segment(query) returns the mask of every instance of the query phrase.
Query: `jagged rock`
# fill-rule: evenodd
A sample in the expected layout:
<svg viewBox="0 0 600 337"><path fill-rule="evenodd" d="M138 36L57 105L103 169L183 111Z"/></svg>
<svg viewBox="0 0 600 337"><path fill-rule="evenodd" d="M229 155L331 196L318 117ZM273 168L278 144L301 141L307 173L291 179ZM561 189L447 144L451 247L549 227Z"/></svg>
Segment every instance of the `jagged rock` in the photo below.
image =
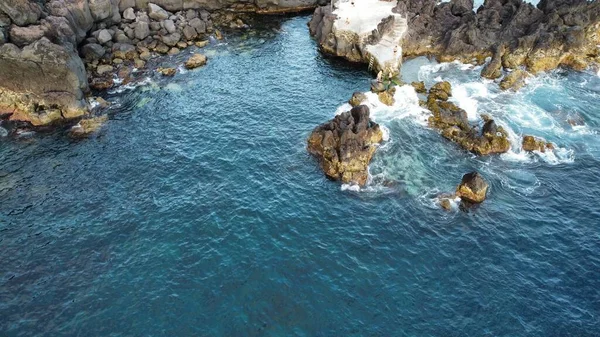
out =
<svg viewBox="0 0 600 337"><path fill-rule="evenodd" d="M522 147L524 151L528 151L530 152L534 151L545 152L546 150L550 150L554 149L554 145L551 143L539 138L528 135L524 135L522 142Z"/></svg>
<svg viewBox="0 0 600 337"><path fill-rule="evenodd" d="M188 69L194 69L203 66L207 63L207 58L205 55L201 54L193 54L185 63L185 67Z"/></svg>
<svg viewBox="0 0 600 337"><path fill-rule="evenodd" d="M371 83L370 90L375 93L379 93L384 91L386 90L386 86L383 82L376 80L372 80Z"/></svg>
<svg viewBox="0 0 600 337"><path fill-rule="evenodd" d="M451 92L451 84L446 81L442 81L444 82L439 82L435 84L430 88L429 95L429 99L435 99L445 101L452 95Z"/></svg>
<svg viewBox="0 0 600 337"><path fill-rule="evenodd" d="M459 60L465 62L471 62L474 58L480 65L486 57L493 56L492 61L483 70L482 75L489 78L498 78L501 74L500 64L507 69L516 69L523 66L533 73L549 70L563 65L580 69L591 62L598 62L598 52L597 47L600 37L597 32L600 22L600 3L596 1L572 0L541 0L538 7L521 0L487 0L475 12L471 10L465 11L471 2L462 0L453 0L449 2L439 2L435 0L400 0L394 11L408 17L408 30L402 43L404 57L435 55L439 61Z"/></svg>
<svg viewBox="0 0 600 337"><path fill-rule="evenodd" d="M478 172L472 172L464 175L461 182L457 188L456 193L462 200L473 203L482 203L485 199L488 188L488 184Z"/></svg>
<svg viewBox="0 0 600 337"><path fill-rule="evenodd" d="M412 82L411 85L414 88L417 93L427 93L427 90L423 81L419 81L421 82Z"/></svg>
<svg viewBox="0 0 600 337"><path fill-rule="evenodd" d="M525 84L525 80L528 74L523 70L517 69L506 75L502 80L499 85L502 90L509 90L507 89L517 90L521 88Z"/></svg>
<svg viewBox="0 0 600 337"><path fill-rule="evenodd" d="M323 170L327 177L347 183L362 185L366 184L368 176L368 165L376 149L376 145L382 141L383 134L378 125L369 119L369 108L363 104L351 110L338 115L332 120L321 125L314 129L308 140L308 151L318 159Z"/></svg>
<svg viewBox="0 0 600 337"><path fill-rule="evenodd" d="M484 125L480 133L475 126L470 125L466 111L460 108L453 103L446 100L451 94L449 83L440 82L432 87L426 103L427 108L433 113L429 120L429 125L434 128L441 130L442 136L456 143L465 149L479 155L487 155L507 152L510 148L510 143L508 139L508 135L502 127L498 127L492 119L484 117Z"/></svg>
<svg viewBox="0 0 600 337"><path fill-rule="evenodd" d="M164 76L174 76L176 73L177 72L175 68L163 68L161 67L157 69L157 73L158 72Z"/></svg>
<svg viewBox="0 0 600 337"><path fill-rule="evenodd" d="M367 100L367 96L364 93L360 92L354 92L351 98L348 103L353 107L359 106L360 105L365 101Z"/></svg>
<svg viewBox="0 0 600 337"><path fill-rule="evenodd" d="M158 21L162 21L168 19L170 15L169 14L168 12L156 4L150 3L148 5L148 16L153 19Z"/></svg>

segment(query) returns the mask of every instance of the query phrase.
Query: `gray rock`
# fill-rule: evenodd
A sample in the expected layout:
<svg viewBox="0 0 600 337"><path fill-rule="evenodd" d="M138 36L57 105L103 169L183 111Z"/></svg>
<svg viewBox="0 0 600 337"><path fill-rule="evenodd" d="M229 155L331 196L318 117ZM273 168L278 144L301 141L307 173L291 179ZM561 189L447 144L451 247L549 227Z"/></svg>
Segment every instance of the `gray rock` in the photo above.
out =
<svg viewBox="0 0 600 337"><path fill-rule="evenodd" d="M210 13L204 9L200 11L200 19L201 17L202 21L203 21L207 22L210 17Z"/></svg>
<svg viewBox="0 0 600 337"><path fill-rule="evenodd" d="M114 34L114 41L118 43L131 43L131 39L135 38L135 32L133 31L134 38L130 38L124 31L119 30Z"/></svg>
<svg viewBox="0 0 600 337"><path fill-rule="evenodd" d="M134 39L135 38L135 34L134 29L133 29L128 26L127 25L124 29L124 32L126 36L130 39Z"/></svg>
<svg viewBox="0 0 600 337"><path fill-rule="evenodd" d="M186 39L187 40L193 40L197 38L198 34L195 28L192 27L188 25L184 27L183 32L184 36Z"/></svg>
<svg viewBox="0 0 600 337"><path fill-rule="evenodd" d="M148 7L148 16L153 19L158 21L162 21L168 19L169 17L169 13L158 5L149 2Z"/></svg>
<svg viewBox="0 0 600 337"><path fill-rule="evenodd" d="M6 38L3 31L1 29L0 31L0 46L4 44L5 42L6 44Z"/></svg>
<svg viewBox="0 0 600 337"><path fill-rule="evenodd" d="M105 44L110 41L112 40L112 35L110 31L106 29L102 29L98 34L98 36L97 38L99 43L101 44Z"/></svg>
<svg viewBox="0 0 600 337"><path fill-rule="evenodd" d="M154 32L158 31L162 28L159 22L151 22L150 25L150 29Z"/></svg>
<svg viewBox="0 0 600 337"><path fill-rule="evenodd" d="M195 18L189 21L189 25L195 29L198 34L202 34L206 33L206 26L205 22L198 18Z"/></svg>
<svg viewBox="0 0 600 337"><path fill-rule="evenodd" d="M41 25L34 25L25 27L21 27L13 25L10 30L10 41L16 45L22 47L31 44L44 36L46 32L45 28Z"/></svg>
<svg viewBox="0 0 600 337"><path fill-rule="evenodd" d="M91 14L88 2L83 0L72 0L68 1L62 0L51 0L45 5L50 15L66 18L73 30L76 36L76 41L79 42L83 41L94 24L94 20Z"/></svg>
<svg viewBox="0 0 600 337"><path fill-rule="evenodd" d="M142 40L149 36L150 32L149 26L147 22L141 21L134 23L134 29L135 37L140 40Z"/></svg>
<svg viewBox="0 0 600 337"><path fill-rule="evenodd" d="M92 61L100 59L106 52L104 48L99 44L91 43L93 44L87 44L82 47L81 52L82 56L84 57L86 61Z"/></svg>
<svg viewBox="0 0 600 337"><path fill-rule="evenodd" d="M161 37L162 42L168 46L172 47L176 45L181 39L181 34L177 33L172 33L174 34L169 34Z"/></svg>
<svg viewBox="0 0 600 337"><path fill-rule="evenodd" d="M42 12L38 4L32 1L24 0L2 0L0 3L0 12L4 12L9 16L13 23L19 26L34 24L38 21Z"/></svg>
<svg viewBox="0 0 600 337"><path fill-rule="evenodd" d="M95 21L100 21L112 17L112 4L110 0L87 0L89 4L90 11L92 16Z"/></svg>
<svg viewBox="0 0 600 337"><path fill-rule="evenodd" d="M64 44L64 45L69 44L76 48L77 46L77 41L75 33L72 28L68 20L63 17L49 16L41 21L45 28L46 32L46 36L51 38L55 43Z"/></svg>
<svg viewBox="0 0 600 337"><path fill-rule="evenodd" d="M129 7L131 8L127 8L123 13L123 19L127 21L134 21L136 18L136 16L133 8Z"/></svg>
<svg viewBox="0 0 600 337"><path fill-rule="evenodd" d="M174 22L172 20L168 19L168 20L163 21L163 25L167 32L171 34L176 32L177 30L177 29Z"/></svg>
<svg viewBox="0 0 600 337"><path fill-rule="evenodd" d="M0 11L0 28L2 28L9 27L12 23L11 19L5 14Z"/></svg>

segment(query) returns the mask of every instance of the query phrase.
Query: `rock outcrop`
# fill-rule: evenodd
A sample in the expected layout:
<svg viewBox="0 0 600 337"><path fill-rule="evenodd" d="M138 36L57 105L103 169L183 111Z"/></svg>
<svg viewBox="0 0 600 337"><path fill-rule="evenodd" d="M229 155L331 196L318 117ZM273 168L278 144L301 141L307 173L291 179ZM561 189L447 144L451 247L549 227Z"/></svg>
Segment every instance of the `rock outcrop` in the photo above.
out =
<svg viewBox="0 0 600 337"><path fill-rule="evenodd" d="M472 203L480 203L485 200L488 188L488 184L478 172L472 172L464 175L461 182L456 190L456 195L464 201Z"/></svg>
<svg viewBox="0 0 600 337"><path fill-rule="evenodd" d="M507 133L501 126L497 126L493 119L483 115L483 126L480 130L478 125L470 125L466 111L460 108L453 103L447 100L452 95L450 82L439 82L430 88L426 106L433 114L429 119L429 125L434 128L441 130L442 136L458 144L463 148L478 155L487 155L507 152L510 148L510 144Z"/></svg>
<svg viewBox="0 0 600 337"><path fill-rule="evenodd" d="M406 28L406 20L400 15L393 12L395 7L394 2L376 0L346 1L334 1L334 6L317 7L309 24L310 33L317 41L321 49L326 53L341 57L353 62L360 62L369 63L369 67L376 71L382 71L386 74L398 75L402 58L401 41Z"/></svg>
<svg viewBox="0 0 600 337"><path fill-rule="evenodd" d="M544 140L543 139L528 135L524 135L522 142L522 150L530 152L535 151L544 152L547 150L553 150L554 146L553 144Z"/></svg>
<svg viewBox="0 0 600 337"><path fill-rule="evenodd" d="M473 0L455 0L438 4L437 0L400 0L395 11L405 16L408 20L408 30L404 37L402 44L405 57L428 55L434 55L441 61L459 60L465 62L475 61L482 64L488 56L492 61L481 71L483 76L494 79L502 76L501 68L516 69L522 66L532 73L549 70L562 66L582 69L592 62L599 62L600 51L597 47L600 43L600 2L581 0L541 0L536 7L522 0L486 0L482 6L473 11Z"/></svg>
<svg viewBox="0 0 600 337"><path fill-rule="evenodd" d="M382 141L383 135L379 125L370 120L370 112L368 106L360 105L351 110L338 115L333 119L315 128L308 139L308 151L318 159L321 167L328 178L350 184L365 185L368 178L368 166L376 149L376 145Z"/></svg>
<svg viewBox="0 0 600 337"><path fill-rule="evenodd" d="M467 63L485 64L487 57L492 59L482 70L482 76L492 79L503 77L503 69L518 69L522 67L531 73L550 70L564 65L580 71L592 63L600 64L600 5L599 1L575 0L541 0L537 7L522 0L486 0L480 8L473 9L473 0L453 0L446 2L435 0L399 0L393 11L395 15L383 21L366 39L344 30L344 20L329 6L317 8L310 23L310 31L324 52L345 58L351 61L370 63L370 58L365 46L379 41L400 18L407 21L406 32L402 34L399 46L403 57L432 56L443 62L457 60Z"/></svg>

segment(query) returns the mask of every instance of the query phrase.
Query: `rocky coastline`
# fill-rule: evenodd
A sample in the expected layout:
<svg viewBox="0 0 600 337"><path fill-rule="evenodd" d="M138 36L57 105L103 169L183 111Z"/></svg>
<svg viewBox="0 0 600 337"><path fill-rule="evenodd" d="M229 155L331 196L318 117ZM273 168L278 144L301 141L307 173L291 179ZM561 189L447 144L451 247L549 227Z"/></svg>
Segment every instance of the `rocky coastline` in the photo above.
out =
<svg viewBox="0 0 600 337"><path fill-rule="evenodd" d="M455 0L439 3L435 0L400 0L392 11L407 20L407 30L399 44L404 58L423 56L435 57L439 62L459 61L466 63L486 64L481 73L483 77L494 79L511 76L501 87L508 89L528 72L533 74L565 66L576 70L583 70L591 66L597 66L600 62L600 3L596 1L576 0L541 0L537 7L522 0L488 0L478 8L473 8L473 0ZM310 23L310 31L324 52L356 62L370 62L363 48L357 48L355 40L335 34L334 24L338 18L329 5L316 10ZM372 32L374 39L386 31L385 20ZM510 74L514 70L521 70L518 76ZM394 20L393 15L386 20Z"/></svg>
<svg viewBox="0 0 600 337"><path fill-rule="evenodd" d="M108 89L118 84L126 84L134 79L132 73L142 71L155 71L146 67L148 60L164 55L173 55L190 46L202 47L207 45L209 37L223 38L219 28L248 28L242 18L251 14L275 14L311 10L326 3L322 0L241 1L231 0L154 0L56 0L42 1L20 0L5 0L0 3L0 118L35 127L77 122L94 116L89 99L93 93ZM207 61L195 59L185 65L189 68L203 65Z"/></svg>

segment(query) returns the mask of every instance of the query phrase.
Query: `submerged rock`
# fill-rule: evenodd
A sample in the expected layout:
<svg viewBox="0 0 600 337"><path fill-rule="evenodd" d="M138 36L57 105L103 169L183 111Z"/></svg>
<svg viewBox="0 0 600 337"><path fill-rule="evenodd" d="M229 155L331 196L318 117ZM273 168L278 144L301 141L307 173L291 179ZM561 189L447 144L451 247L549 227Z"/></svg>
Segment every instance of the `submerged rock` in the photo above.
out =
<svg viewBox="0 0 600 337"><path fill-rule="evenodd" d="M472 172L464 175L461 182L456 190L456 195L460 197L463 200L473 203L480 203L485 200L488 187L488 184L478 172Z"/></svg>
<svg viewBox="0 0 600 337"><path fill-rule="evenodd" d="M517 90L521 88L525 83L525 79L528 75L525 71L518 69L513 71L505 76L502 80L499 85L502 90L509 90L507 89Z"/></svg>
<svg viewBox="0 0 600 337"><path fill-rule="evenodd" d="M165 68L161 67L157 69L157 72L163 75L164 76L173 76L176 74L177 70L174 68Z"/></svg>
<svg viewBox="0 0 600 337"><path fill-rule="evenodd" d="M411 85L415 90L418 93L427 93L427 90L423 81L418 81L420 82L412 82Z"/></svg>
<svg viewBox="0 0 600 337"><path fill-rule="evenodd" d="M102 115L104 116L83 119L69 130L69 134L73 137L83 137L87 136L96 131L100 129L104 123L108 120L108 115Z"/></svg>
<svg viewBox="0 0 600 337"><path fill-rule="evenodd" d="M383 134L378 124L370 120L370 112L368 106L360 105L351 110L338 115L333 119L315 128L309 137L307 149L310 153L318 158L321 167L328 178L346 183L365 185L368 177L368 167L377 145L383 140Z"/></svg>

